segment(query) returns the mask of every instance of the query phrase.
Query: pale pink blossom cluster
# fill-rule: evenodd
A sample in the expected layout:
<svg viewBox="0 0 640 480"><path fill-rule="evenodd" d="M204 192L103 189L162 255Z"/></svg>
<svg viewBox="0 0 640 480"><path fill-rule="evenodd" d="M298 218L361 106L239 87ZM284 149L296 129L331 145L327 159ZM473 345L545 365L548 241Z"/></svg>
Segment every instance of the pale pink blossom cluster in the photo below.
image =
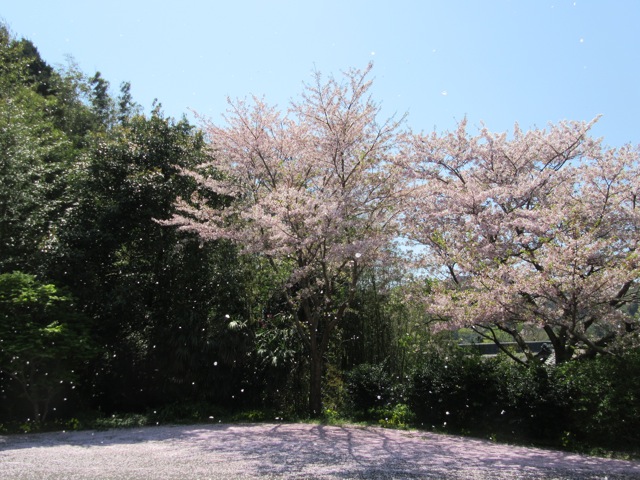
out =
<svg viewBox="0 0 640 480"><path fill-rule="evenodd" d="M413 185L411 215L416 221L405 223L405 235L424 247L421 266L439 280L424 305L431 314L446 321L447 328L470 326L491 338L494 327L510 334L519 342L521 325L532 325L544 330L555 348L557 361L563 361L578 353L593 354L613 351L617 341L637 335L639 321L624 308L638 300L640 218L637 204L640 182L638 149L628 146L618 149L605 148L587 135L593 123L563 122L543 130L522 131L516 126L512 135L492 133L483 128L475 137L468 133L465 121L454 133L408 136L406 168Z"/></svg>
<svg viewBox="0 0 640 480"><path fill-rule="evenodd" d="M210 160L194 172L182 172L193 177L202 189L223 199L224 203L208 203L204 194L178 200L179 213L167 223L196 233L204 239L227 239L239 245L245 253L262 255L284 280L282 288L291 306L297 326L311 353L313 364L320 363L332 331L346 312L362 270L388 258L391 242L399 233L399 197L402 192L402 183L396 167L398 121L377 122L379 107L367 96L371 83L367 78L370 67L363 71L353 70L345 73L344 82L331 78L326 81L317 73L313 84L308 85L300 99L283 112L254 97L251 102L239 101L231 102L225 125L205 124Z"/></svg>
<svg viewBox="0 0 640 480"><path fill-rule="evenodd" d="M283 114L261 100L231 102L225 125L206 124L211 161L202 165L200 171L187 171L205 190L234 200L223 208L218 205L210 206L204 198L196 194L189 200L179 199L180 214L175 216L171 223L196 232L206 239L228 239L238 243L249 253L258 253L275 258L294 258L294 270L311 264L341 270L357 257L362 265L379 257L389 238L397 233L397 196L400 185L391 166L397 123L390 122L379 125L376 121L378 107L365 96L370 84L365 78L367 72L349 71L347 85L332 79L323 84L319 74L314 85L308 87L300 102L294 104Z"/></svg>
<svg viewBox="0 0 640 480"><path fill-rule="evenodd" d="M166 223L196 233L204 239L225 239L238 244L245 253L261 255L277 273L303 339L319 363L333 329L343 318L363 269L391 261L394 242L402 236L416 244L416 267L434 279L424 309L448 328L470 326L491 339L498 328L523 345L522 325L530 325L545 331L560 362L579 354L612 353L620 341L636 337L639 323L627 308L637 300L640 268L637 249L640 225L637 204L640 182L637 148L608 149L588 134L594 122L562 122L545 129L521 130L516 123L513 133L493 133L484 128L472 136L463 120L454 132L423 134L400 132L400 121L378 122L379 107L368 97L370 68L346 72L342 81L317 75L298 100L284 112L255 97L250 101L231 101L225 125L205 123L210 160L195 171L186 171L206 194L178 200L179 213Z"/></svg>

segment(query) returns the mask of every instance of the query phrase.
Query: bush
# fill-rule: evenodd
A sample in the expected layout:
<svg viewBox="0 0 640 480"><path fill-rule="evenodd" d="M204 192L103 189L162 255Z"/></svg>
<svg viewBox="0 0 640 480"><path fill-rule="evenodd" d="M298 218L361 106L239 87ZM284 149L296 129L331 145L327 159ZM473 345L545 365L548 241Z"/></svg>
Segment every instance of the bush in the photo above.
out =
<svg viewBox="0 0 640 480"><path fill-rule="evenodd" d="M554 367L549 367L542 365L520 365L505 357L498 356L488 362L493 380L496 386L496 405L499 411L495 416L493 428L494 432L521 439L534 440L555 443L564 431L564 426L570 407L568 398L561 386L556 383L554 373Z"/></svg>
<svg viewBox="0 0 640 480"><path fill-rule="evenodd" d="M163 424L172 423L181 423L208 422L215 419L217 420L223 417L228 417L228 411L222 408L204 401L196 402L184 402L177 402L165 405L153 411L152 418L159 423Z"/></svg>
<svg viewBox="0 0 640 480"><path fill-rule="evenodd" d="M15 418L17 413L22 414L22 406L28 404L31 411L26 422L45 423L50 413L66 406L68 394L62 394L74 390L80 381L80 371L85 369L87 362L98 354L97 347L92 343L89 319L77 311L72 296L63 288L38 280L35 276L20 272L0 274L0 384L7 385L3 390L5 397L0 414Z"/></svg>
<svg viewBox="0 0 640 480"><path fill-rule="evenodd" d="M466 355L464 351L453 350L444 353L435 351L427 353L422 366L414 373L410 408L415 414L416 423L431 428L522 441L531 441L575 449L590 450L595 447L608 449L629 450L640 444L640 383L633 380L640 378L640 350L636 350L619 357L603 356L591 359L568 362L558 366L531 365L523 366L501 356L489 359Z"/></svg>
<svg viewBox="0 0 640 480"><path fill-rule="evenodd" d="M394 383L392 378L383 365L365 364L361 364L350 371L346 377L346 389L351 409L354 413L356 417L367 418L369 411L375 408L386 406L393 402L394 392Z"/></svg>
<svg viewBox="0 0 640 480"><path fill-rule="evenodd" d="M376 419L378 424L384 427L406 428L413 424L416 416L408 405L400 403L392 406L374 408L369 411L369 417Z"/></svg>
<svg viewBox="0 0 640 480"><path fill-rule="evenodd" d="M459 432L464 432L493 437L498 436L555 443L563 434L570 405L564 387L556 383L553 368L540 365L522 366L503 356L488 359L460 350L451 350L445 353L433 351L427 355L421 368L414 374L411 406L416 415L417 422L428 427Z"/></svg>
<svg viewBox="0 0 640 480"><path fill-rule="evenodd" d="M416 422L427 427L458 431L484 431L495 416L497 395L496 380L492 375L492 371L477 355L470 356L459 350L452 350L446 353L434 351L426 354L422 365L413 376L413 384L410 405L416 416Z"/></svg>
<svg viewBox="0 0 640 480"><path fill-rule="evenodd" d="M627 449L631 446L640 445L640 381L640 350L635 350L619 357L605 356L583 361L570 362L557 367L555 383L566 392L570 400L571 408L565 423L565 440L593 446Z"/></svg>
<svg viewBox="0 0 640 480"><path fill-rule="evenodd" d="M109 417L98 418L94 420L92 427L98 430L103 430L121 428L130 428L146 426L151 424L148 416L141 414L114 414Z"/></svg>

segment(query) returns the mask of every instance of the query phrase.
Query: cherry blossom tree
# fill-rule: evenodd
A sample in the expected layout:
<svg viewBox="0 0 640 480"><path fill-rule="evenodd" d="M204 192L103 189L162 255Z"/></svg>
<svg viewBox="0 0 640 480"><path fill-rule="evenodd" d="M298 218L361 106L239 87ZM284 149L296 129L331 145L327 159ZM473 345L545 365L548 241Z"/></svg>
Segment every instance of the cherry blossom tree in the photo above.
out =
<svg viewBox="0 0 640 480"><path fill-rule="evenodd" d="M435 280L426 305L431 314L443 320L446 328L470 327L483 337L499 342L500 334L508 333L525 352L528 362L534 358L523 337L523 327L543 329L554 348L556 362L562 362L579 356L611 353L637 336L639 323L629 307L638 301L640 210L638 206L640 179L638 149L627 146L617 149L605 148L588 134L593 123L563 122L543 130L523 131L516 125L512 135L491 133L484 127L475 137L469 134L464 120L456 131L439 134L409 136L408 145L410 161L406 165L414 190L405 228L406 235L421 246L421 265Z"/></svg>
<svg viewBox="0 0 640 480"><path fill-rule="evenodd" d="M398 230L398 197L401 185L394 169L399 122L392 119L378 123L379 106L370 99L368 69L347 71L342 80L324 79L318 72L299 98L284 113L255 97L252 102L231 100L225 126L205 121L205 130L208 137L210 160L196 171L183 171L198 181L200 193L177 201L179 213L166 223L197 234L204 240L226 239L240 246L245 254L259 255L272 268L289 305L291 319L308 351L310 368L310 413L318 416L322 411L321 389L325 353L331 338L353 299L357 282L365 269L385 260ZM223 208L206 200L211 193L230 199Z"/></svg>

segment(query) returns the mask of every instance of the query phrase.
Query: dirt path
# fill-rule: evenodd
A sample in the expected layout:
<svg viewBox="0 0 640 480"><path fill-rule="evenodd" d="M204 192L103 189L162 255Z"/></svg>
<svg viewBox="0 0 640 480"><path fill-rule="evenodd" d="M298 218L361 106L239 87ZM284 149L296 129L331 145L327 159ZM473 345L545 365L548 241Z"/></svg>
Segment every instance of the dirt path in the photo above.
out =
<svg viewBox="0 0 640 480"><path fill-rule="evenodd" d="M108 479L112 480L167 479L193 480L198 479L286 478L309 479L541 479L640 479L640 463L592 458L546 450L500 445L485 441L413 431L399 431L377 428L344 427L301 424L222 424L216 425L147 427L134 429L0 436L0 479L22 480L69 479Z"/></svg>

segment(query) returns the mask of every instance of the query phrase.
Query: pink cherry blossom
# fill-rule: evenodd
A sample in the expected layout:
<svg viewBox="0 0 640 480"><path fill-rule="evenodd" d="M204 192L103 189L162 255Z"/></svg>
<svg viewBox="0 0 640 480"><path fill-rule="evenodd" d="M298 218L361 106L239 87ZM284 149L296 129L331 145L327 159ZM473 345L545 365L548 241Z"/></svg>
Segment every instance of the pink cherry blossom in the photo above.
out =
<svg viewBox="0 0 640 480"><path fill-rule="evenodd" d="M202 194L178 200L179 213L166 223L196 233L206 240L223 239L236 243L246 254L260 254L283 281L279 287L285 292L297 328L310 353L311 367L311 412L321 414L320 391L323 356L335 327L341 322L354 294L356 284L363 270L388 259L391 245L399 230L399 195L403 191L396 167L398 121L378 122L379 107L367 96L371 83L367 78L370 67L363 71L353 70L345 73L343 83L332 77L325 81L319 73L297 101L283 112L259 99L231 101L225 125L205 123L210 159L196 171L183 171L196 180L200 188L229 200L222 205L209 203Z"/></svg>
<svg viewBox="0 0 640 480"><path fill-rule="evenodd" d="M491 133L485 127L475 136L469 135L464 120L453 133L408 136L406 140L407 163L403 165L412 179L413 187L410 214L404 226L405 235L423 247L420 266L438 280L425 304L429 313L445 321L444 328L471 327L484 337L494 339L496 330L509 333L523 348L522 327L528 325L544 330L554 348L557 362L564 361L578 354L614 353L623 343L636 339L639 321L624 308L637 301L640 266L637 249L640 237L638 149L627 146L617 149L606 148L587 135L593 123L563 122L543 130L522 131L516 124L512 135Z"/></svg>

